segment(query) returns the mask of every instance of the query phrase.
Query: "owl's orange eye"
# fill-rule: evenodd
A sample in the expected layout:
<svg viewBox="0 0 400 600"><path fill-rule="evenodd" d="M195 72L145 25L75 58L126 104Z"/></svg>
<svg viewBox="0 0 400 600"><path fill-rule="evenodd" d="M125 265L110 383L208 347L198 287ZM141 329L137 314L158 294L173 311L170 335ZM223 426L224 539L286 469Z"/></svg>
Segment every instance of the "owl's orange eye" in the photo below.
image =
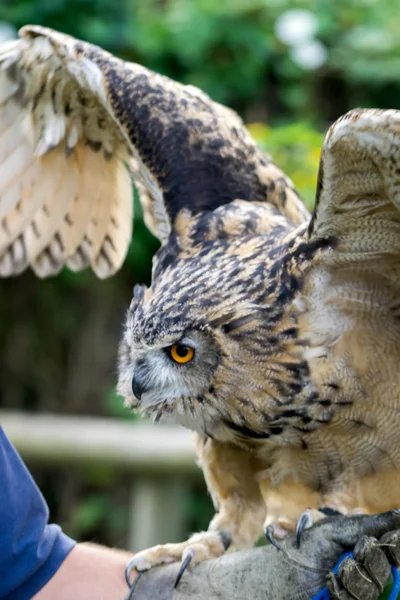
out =
<svg viewBox="0 0 400 600"><path fill-rule="evenodd" d="M169 352L172 359L176 362L180 364L184 364L189 362L193 359L195 352L193 348L189 346L184 344L179 343L173 345L169 348Z"/></svg>

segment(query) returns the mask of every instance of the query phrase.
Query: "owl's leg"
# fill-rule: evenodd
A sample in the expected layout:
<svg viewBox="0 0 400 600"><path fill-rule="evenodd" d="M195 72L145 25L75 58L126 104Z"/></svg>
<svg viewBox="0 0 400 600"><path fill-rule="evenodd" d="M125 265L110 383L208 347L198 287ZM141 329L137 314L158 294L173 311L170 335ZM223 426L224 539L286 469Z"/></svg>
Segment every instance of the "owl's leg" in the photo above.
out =
<svg viewBox="0 0 400 600"><path fill-rule="evenodd" d="M203 469L207 485L215 506L218 511L212 520L207 531L195 534L184 543L161 545L139 552L130 563L139 571L146 570L156 565L182 560L182 564L178 577L178 581L188 565L192 566L204 560L215 558L223 554L230 545L239 548L250 548L262 532L262 526L265 515L265 507L255 475L256 469L251 454L230 444L202 438L196 435L196 448L200 463Z"/></svg>

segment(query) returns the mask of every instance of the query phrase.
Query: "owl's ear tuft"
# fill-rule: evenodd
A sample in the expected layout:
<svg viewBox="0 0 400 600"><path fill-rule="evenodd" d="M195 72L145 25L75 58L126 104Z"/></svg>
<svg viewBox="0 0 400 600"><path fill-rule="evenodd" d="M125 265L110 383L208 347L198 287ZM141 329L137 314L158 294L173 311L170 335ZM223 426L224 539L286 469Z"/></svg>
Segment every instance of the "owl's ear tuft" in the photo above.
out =
<svg viewBox="0 0 400 600"><path fill-rule="evenodd" d="M148 288L144 285L138 285L138 284L134 286L133 291L133 296L130 307L129 309L132 314L137 308L143 301L145 293Z"/></svg>
<svg viewBox="0 0 400 600"><path fill-rule="evenodd" d="M133 297L137 302L141 301L147 288L145 285L141 285L137 284L133 287Z"/></svg>

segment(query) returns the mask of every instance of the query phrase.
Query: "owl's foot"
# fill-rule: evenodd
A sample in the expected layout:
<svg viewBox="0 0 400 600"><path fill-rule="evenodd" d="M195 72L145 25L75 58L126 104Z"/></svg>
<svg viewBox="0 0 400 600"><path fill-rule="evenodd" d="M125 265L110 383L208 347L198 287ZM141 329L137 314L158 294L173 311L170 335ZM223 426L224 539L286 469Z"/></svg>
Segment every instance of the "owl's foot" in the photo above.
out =
<svg viewBox="0 0 400 600"><path fill-rule="evenodd" d="M202 532L194 535L185 542L173 544L158 545L140 552L129 562L130 573L134 568L139 572L145 571L155 566L163 564L175 562L181 560L181 566L179 570L175 584L176 587L188 566L193 566L205 560L219 557L226 551L230 544L228 537L222 533L216 532Z"/></svg>
<svg viewBox="0 0 400 600"><path fill-rule="evenodd" d="M280 548L279 541L282 540L289 535L296 533L298 528L299 522L295 519L284 517L280 517L276 519L271 522L271 518L267 517L264 527L264 533L270 543L278 549ZM303 514L308 511L304 511L299 519L303 518Z"/></svg>
<svg viewBox="0 0 400 600"><path fill-rule="evenodd" d="M339 511L327 507L323 507L319 509L305 509L297 521L282 517L278 519L264 528L264 532L269 542L279 550L279 545L278 541L284 539L287 535L294 534L296 535L296 545L299 549L303 531L309 528L317 522L327 517L341 516Z"/></svg>
<svg viewBox="0 0 400 600"><path fill-rule="evenodd" d="M306 509L301 515L297 523L296 530L296 545L298 549L300 547L301 539L302 534L304 530L310 528L314 524L319 521L327 517L341 516L342 513L334 509L327 507L322 507L317 510L315 509Z"/></svg>

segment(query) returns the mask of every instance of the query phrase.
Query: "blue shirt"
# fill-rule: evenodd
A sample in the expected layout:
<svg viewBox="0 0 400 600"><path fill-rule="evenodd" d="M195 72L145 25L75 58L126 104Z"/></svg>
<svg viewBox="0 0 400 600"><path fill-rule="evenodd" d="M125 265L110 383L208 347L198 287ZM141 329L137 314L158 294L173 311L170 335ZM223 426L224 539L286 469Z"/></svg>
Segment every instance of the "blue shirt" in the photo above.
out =
<svg viewBox="0 0 400 600"><path fill-rule="evenodd" d="M0 426L0 600L30 600L49 580L55 573L67 555L76 543L62 532L59 526L48 523L49 511L44 499L23 462L11 444Z"/></svg>

